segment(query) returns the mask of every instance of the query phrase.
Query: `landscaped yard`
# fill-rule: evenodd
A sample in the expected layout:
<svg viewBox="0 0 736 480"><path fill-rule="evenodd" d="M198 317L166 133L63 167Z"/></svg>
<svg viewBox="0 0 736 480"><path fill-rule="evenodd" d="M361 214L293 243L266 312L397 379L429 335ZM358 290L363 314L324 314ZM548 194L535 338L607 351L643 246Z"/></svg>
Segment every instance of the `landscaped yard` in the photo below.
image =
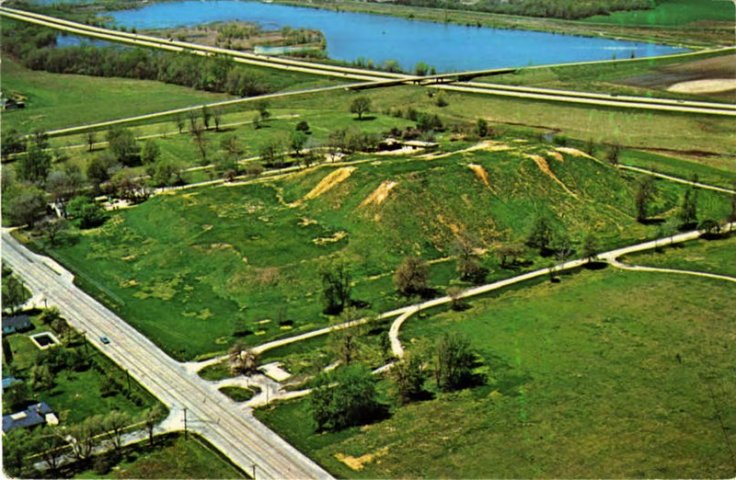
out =
<svg viewBox="0 0 736 480"><path fill-rule="evenodd" d="M471 301L472 308L464 312L447 312L424 318L414 317L405 324L401 339L410 352L449 331L466 335L485 360L486 385L393 409L391 419L338 433L315 433L307 399L287 402L255 411L258 417L337 476L367 478L448 477L464 478L535 477L575 478L644 477L671 478L700 477L732 477L736 472L732 457L736 411L731 407L736 390L732 358L735 328L727 313L736 308L732 285L727 282L665 274L627 272L608 269L600 272L585 271L563 276L560 284L544 282ZM387 381L381 381L380 389L385 392Z"/></svg>

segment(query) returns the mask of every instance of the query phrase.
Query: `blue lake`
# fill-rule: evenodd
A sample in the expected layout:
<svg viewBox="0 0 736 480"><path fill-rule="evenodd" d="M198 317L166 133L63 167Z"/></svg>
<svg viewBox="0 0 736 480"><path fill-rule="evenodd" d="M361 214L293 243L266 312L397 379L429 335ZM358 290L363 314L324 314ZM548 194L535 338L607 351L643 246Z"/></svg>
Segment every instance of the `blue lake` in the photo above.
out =
<svg viewBox="0 0 736 480"><path fill-rule="evenodd" d="M327 54L333 59L353 61L361 57L379 63L389 60L397 60L404 69L410 69L421 60L443 72L514 66L520 66L621 58L655 56L679 52L685 49L653 44L527 31L471 27L370 14L343 12L248 1L231 0L201 1L186 0L151 4L138 9L109 12L119 25L141 29L167 28L233 20L256 22L266 29L275 29L285 26L322 30L327 40Z"/></svg>

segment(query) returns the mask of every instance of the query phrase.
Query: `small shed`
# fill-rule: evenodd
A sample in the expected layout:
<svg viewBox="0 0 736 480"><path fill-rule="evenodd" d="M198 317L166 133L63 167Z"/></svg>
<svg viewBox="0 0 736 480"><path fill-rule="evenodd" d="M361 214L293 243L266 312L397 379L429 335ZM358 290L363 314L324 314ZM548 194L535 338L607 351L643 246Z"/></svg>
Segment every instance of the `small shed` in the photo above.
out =
<svg viewBox="0 0 736 480"><path fill-rule="evenodd" d="M9 377L3 377L2 380L2 389L4 390L16 384L21 383L23 381L12 376L7 376Z"/></svg>
<svg viewBox="0 0 736 480"><path fill-rule="evenodd" d="M7 335L12 333L21 332L33 329L34 327L30 320L29 315L17 315L8 317L3 316L2 321L2 326L3 334Z"/></svg>

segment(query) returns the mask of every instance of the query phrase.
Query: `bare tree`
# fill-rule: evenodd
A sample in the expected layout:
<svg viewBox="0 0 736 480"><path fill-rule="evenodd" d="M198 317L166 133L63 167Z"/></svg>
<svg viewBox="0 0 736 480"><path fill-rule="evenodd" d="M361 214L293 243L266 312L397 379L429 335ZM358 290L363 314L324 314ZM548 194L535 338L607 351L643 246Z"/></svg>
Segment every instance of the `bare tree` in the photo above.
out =
<svg viewBox="0 0 736 480"><path fill-rule="evenodd" d="M127 427L130 422L130 418L128 414L113 409L104 419L103 424L104 429L110 434L110 443L117 452L122 448L122 438L125 427Z"/></svg>

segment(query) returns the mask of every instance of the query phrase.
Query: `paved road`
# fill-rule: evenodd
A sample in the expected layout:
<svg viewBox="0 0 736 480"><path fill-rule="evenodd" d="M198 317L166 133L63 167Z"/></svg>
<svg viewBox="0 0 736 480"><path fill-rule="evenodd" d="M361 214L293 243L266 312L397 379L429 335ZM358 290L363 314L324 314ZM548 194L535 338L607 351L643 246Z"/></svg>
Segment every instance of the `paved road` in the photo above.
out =
<svg viewBox="0 0 736 480"><path fill-rule="evenodd" d="M16 241L7 231L2 231L2 257L35 295L41 295L58 308L71 325L86 333L88 340L124 369L167 406L174 409L187 410L188 428L200 434L247 473L256 465L256 478L284 479L289 478L332 478L329 474L250 415L238 408L237 404L218 392L213 385L188 372L184 366L170 358L155 345L112 312L70 282L71 275L54 262L31 252ZM110 345L102 345L99 339L103 334L111 340Z"/></svg>

